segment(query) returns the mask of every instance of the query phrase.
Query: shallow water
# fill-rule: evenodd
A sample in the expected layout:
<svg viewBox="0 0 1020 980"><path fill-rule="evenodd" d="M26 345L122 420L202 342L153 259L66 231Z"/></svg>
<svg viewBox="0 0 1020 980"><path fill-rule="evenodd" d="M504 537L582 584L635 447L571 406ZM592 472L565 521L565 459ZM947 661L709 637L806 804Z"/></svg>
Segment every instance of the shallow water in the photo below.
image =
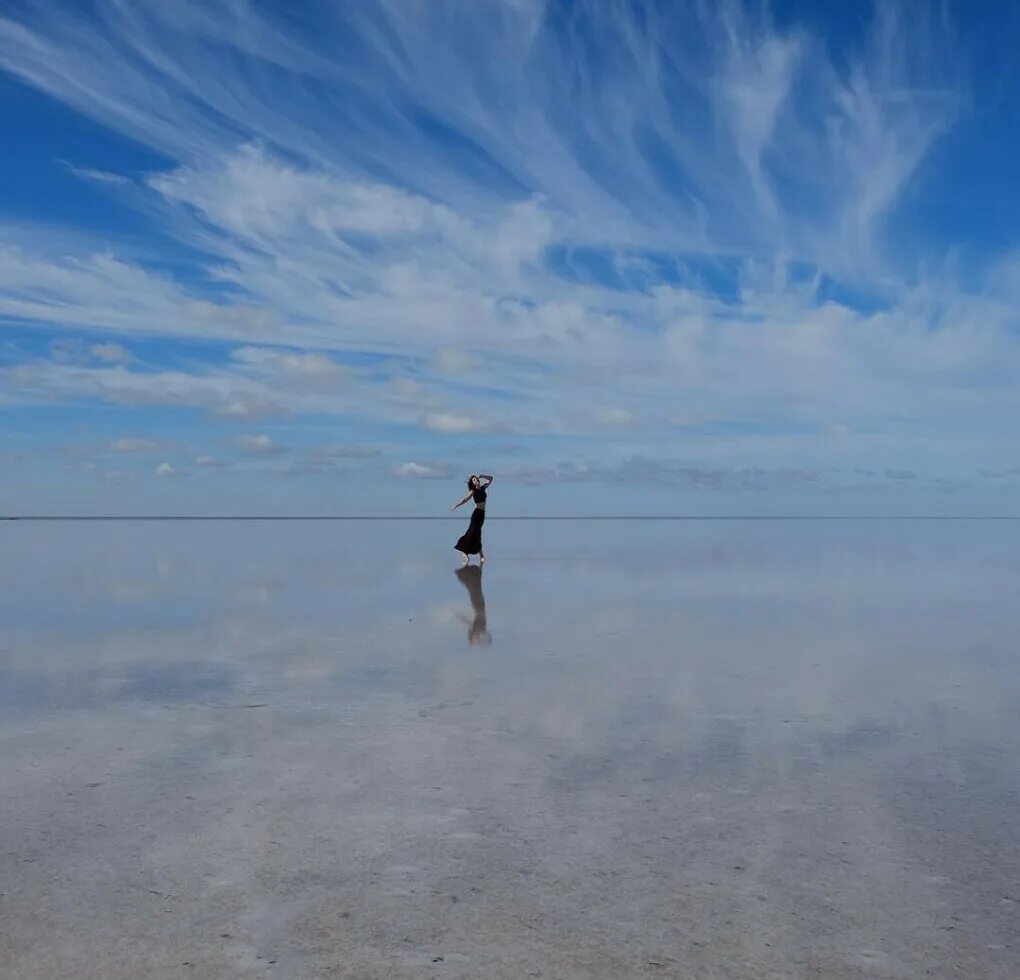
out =
<svg viewBox="0 0 1020 980"><path fill-rule="evenodd" d="M1005 522L489 522L486 569L458 576L452 546L463 522L4 524L0 538L0 976L16 978L577 978L1010 978L1020 977L1020 677L1015 644L1020 524Z"/></svg>

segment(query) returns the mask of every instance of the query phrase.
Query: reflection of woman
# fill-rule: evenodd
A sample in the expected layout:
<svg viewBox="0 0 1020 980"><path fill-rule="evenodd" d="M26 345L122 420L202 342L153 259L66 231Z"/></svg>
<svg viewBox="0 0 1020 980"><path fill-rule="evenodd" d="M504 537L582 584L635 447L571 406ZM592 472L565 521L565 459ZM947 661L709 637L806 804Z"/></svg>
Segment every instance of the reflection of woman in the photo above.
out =
<svg viewBox="0 0 1020 980"><path fill-rule="evenodd" d="M492 475L472 475L467 479L468 493L451 509L455 510L470 499L474 499L475 509L472 514L467 531L461 536L454 547L462 552L462 565L468 565L470 555L476 554L480 555L480 564L484 564L485 560L481 537L481 530L484 523L487 494L487 489L493 482Z"/></svg>
<svg viewBox="0 0 1020 980"><path fill-rule="evenodd" d="M482 569L478 566L468 566L457 569L455 573L462 583L467 588L473 612L473 619L458 612L458 616L468 625L468 640L473 645L488 645L492 642L491 637L487 629L485 602L481 587Z"/></svg>

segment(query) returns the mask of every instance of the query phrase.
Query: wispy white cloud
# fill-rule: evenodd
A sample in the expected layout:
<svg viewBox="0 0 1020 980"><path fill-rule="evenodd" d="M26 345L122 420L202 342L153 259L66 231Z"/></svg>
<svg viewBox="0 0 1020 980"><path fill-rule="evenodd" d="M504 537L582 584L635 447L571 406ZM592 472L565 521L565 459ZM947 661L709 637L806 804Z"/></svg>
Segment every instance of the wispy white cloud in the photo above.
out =
<svg viewBox="0 0 1020 980"><path fill-rule="evenodd" d="M52 359L60 363L88 364L92 363L111 364L123 364L132 361L132 356L128 350L120 344L113 342L90 343L80 338L60 338L50 342L49 347Z"/></svg>
<svg viewBox="0 0 1020 980"><path fill-rule="evenodd" d="M610 407L604 407L596 410L594 414L596 422L602 425L611 426L628 426L634 422L634 418L632 414L625 409Z"/></svg>
<svg viewBox="0 0 1020 980"><path fill-rule="evenodd" d="M114 342L105 342L91 345L89 351L93 358L104 363L127 363L132 360L132 356L129 351L119 344Z"/></svg>
<svg viewBox="0 0 1020 980"><path fill-rule="evenodd" d="M0 382L13 398L94 399L123 406L182 406L242 419L278 414L327 414L410 425L455 439L494 431L639 440L715 424L812 433L944 433L946 439L1015 410L1020 361L1013 333L1017 297L1006 286L980 298L921 275L914 257L891 248L884 233L918 167L965 106L951 27L935 6L881 3L861 44L838 53L804 26L779 26L764 6L735 2L666 5L582 0L567 7L538 0L438 0L315 5L315 34L300 34L267 5L185 0L176 4L98 2L93 18L30 1L0 17L0 67L175 161L164 170L121 185L117 176L78 171L132 197L194 259L188 277L101 243L69 251L38 240L8 245L0 257L0 316L37 326L231 342L229 362L142 369L111 342L2 370ZM836 302L832 283L865 290L870 303ZM369 354L379 373L349 365ZM326 466L313 452L293 465Z"/></svg>
<svg viewBox="0 0 1020 980"><path fill-rule="evenodd" d="M131 183L130 179L122 175L110 172L84 167L79 167L67 162L63 161L68 170L75 175L89 181L121 187Z"/></svg>
<svg viewBox="0 0 1020 980"><path fill-rule="evenodd" d="M320 353L299 353L279 351L270 348L242 347L232 353L233 360L250 367L260 373L292 378L306 384L324 383L331 384L342 378L345 372L342 366L328 356Z"/></svg>
<svg viewBox="0 0 1020 980"><path fill-rule="evenodd" d="M124 407L155 406L203 409L220 416L243 419L284 413L288 411L269 387L239 376L223 373L194 374L181 371L133 371L123 367L91 367L65 364L52 361L29 361L12 367L0 368L0 383L23 400L44 401L92 399Z"/></svg>
<svg viewBox="0 0 1020 980"><path fill-rule="evenodd" d="M160 443L154 440L142 437L122 437L111 442L109 446L111 452L125 454L149 454L157 451L160 447Z"/></svg>
<svg viewBox="0 0 1020 980"><path fill-rule="evenodd" d="M325 229L390 237L440 227L447 233L510 199L541 198L566 238L731 253L754 247L795 254L825 245L833 250L849 230L865 239L930 146L953 120L962 102L949 25L920 5L878 4L870 38L838 67L819 40L802 31L781 29L755 5L728 2L669 6L582 1L567 11L555 4L486 0L476 3L372 1L316 5L317 34L300 36L266 7L225 3L135 4L129 16L119 4L99 2L92 20L36 3L0 22L0 64L26 81L186 164L154 182L165 198L194 206L220 229L249 241L315 220ZM265 185L264 172L223 160L240 136L305 163L309 175ZM537 239L534 223L510 224L488 250L509 249L511 261ZM313 85L334 96L313 98Z"/></svg>
<svg viewBox="0 0 1020 980"><path fill-rule="evenodd" d="M204 468L227 468L231 465L229 461L222 460L208 454L202 454L194 457L194 463L197 467Z"/></svg>
<svg viewBox="0 0 1020 980"><path fill-rule="evenodd" d="M396 476L423 479L450 479L454 474L454 470L449 464L436 462L425 462L409 461L397 466L394 472Z"/></svg>
<svg viewBox="0 0 1020 980"><path fill-rule="evenodd" d="M230 373L262 385L276 392L281 401L295 411L318 409L327 412L340 411L361 387L355 384L355 373L326 353L285 350L268 347L245 346L232 351Z"/></svg>
<svg viewBox="0 0 1020 980"><path fill-rule="evenodd" d="M0 244L0 316L30 324L69 326L121 333L179 337L222 337L247 341L262 336L279 324L274 311L236 303L215 303L196 296L164 273L153 272L133 261L119 258L107 250L69 257L60 242L54 242L52 253Z"/></svg>
<svg viewBox="0 0 1020 980"><path fill-rule="evenodd" d="M481 366L477 358L464 351L450 348L441 348L433 353L431 360L431 366L438 375L469 375L475 371L479 370Z"/></svg>
<svg viewBox="0 0 1020 980"><path fill-rule="evenodd" d="M479 427L476 420L468 416L439 412L433 412L424 414L423 425L433 431L443 433L460 433L473 431Z"/></svg>
<svg viewBox="0 0 1020 980"><path fill-rule="evenodd" d="M240 436L237 441L240 448L248 454L265 456L280 455L287 451L286 447L276 442L265 433L261 434Z"/></svg>

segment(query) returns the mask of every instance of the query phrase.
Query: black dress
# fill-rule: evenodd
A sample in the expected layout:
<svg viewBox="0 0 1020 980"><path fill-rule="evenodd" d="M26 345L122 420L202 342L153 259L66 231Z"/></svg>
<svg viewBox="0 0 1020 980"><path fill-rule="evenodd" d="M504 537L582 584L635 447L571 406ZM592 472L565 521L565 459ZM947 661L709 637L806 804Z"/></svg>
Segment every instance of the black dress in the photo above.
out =
<svg viewBox="0 0 1020 980"><path fill-rule="evenodd" d="M485 518L485 502L487 498L485 487L472 490L472 496L476 506L471 516L467 531L460 537L454 547L466 555L480 554L482 549L481 536L481 531Z"/></svg>

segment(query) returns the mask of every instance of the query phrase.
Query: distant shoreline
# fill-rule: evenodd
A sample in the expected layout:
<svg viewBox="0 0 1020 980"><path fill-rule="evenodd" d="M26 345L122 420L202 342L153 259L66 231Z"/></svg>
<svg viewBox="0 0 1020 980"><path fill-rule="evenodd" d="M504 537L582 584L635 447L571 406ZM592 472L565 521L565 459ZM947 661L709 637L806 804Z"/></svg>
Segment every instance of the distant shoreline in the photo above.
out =
<svg viewBox="0 0 1020 980"><path fill-rule="evenodd" d="M487 521L600 521L747 522L816 521L876 522L883 521L976 521L1005 522L1020 521L1020 515L838 515L753 515L495 515L488 517ZM13 522L205 522L284 522L433 521L463 522L462 516L390 515L10 515L0 517L0 521Z"/></svg>

